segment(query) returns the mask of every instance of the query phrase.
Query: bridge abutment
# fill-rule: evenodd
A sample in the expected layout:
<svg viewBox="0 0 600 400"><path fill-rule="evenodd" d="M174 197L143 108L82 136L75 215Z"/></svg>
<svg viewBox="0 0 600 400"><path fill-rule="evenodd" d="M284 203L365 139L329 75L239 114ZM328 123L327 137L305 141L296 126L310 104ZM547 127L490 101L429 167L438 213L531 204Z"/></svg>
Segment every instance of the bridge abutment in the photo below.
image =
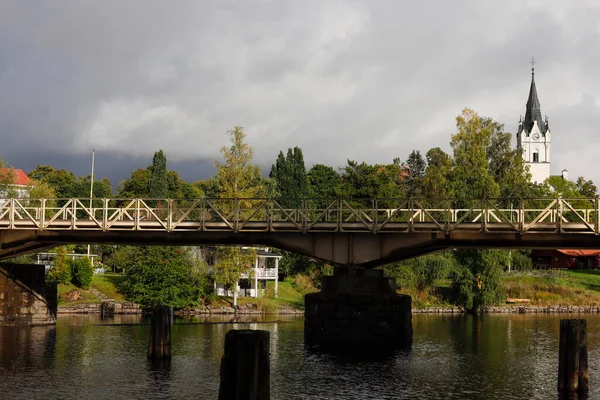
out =
<svg viewBox="0 0 600 400"><path fill-rule="evenodd" d="M383 277L383 271L349 267L337 267L333 276L322 277L322 292L305 295L305 342L309 345L318 345L339 347L352 346L405 348L411 346L413 333L412 328L411 296L396 294L396 282L394 278Z"/></svg>
<svg viewBox="0 0 600 400"><path fill-rule="evenodd" d="M45 265L11 264L6 264L0 264L0 326L20 326L47 325L56 323L57 299L56 285L45 284Z"/></svg>

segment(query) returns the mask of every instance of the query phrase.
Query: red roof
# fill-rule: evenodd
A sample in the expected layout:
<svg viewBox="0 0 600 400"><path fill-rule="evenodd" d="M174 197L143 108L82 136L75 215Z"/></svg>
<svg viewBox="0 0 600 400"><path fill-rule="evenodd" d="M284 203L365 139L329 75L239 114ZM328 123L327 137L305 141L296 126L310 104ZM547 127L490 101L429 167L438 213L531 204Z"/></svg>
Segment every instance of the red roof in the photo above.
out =
<svg viewBox="0 0 600 400"><path fill-rule="evenodd" d="M600 256L600 250L590 250L570 249L557 249L557 251L563 254L573 257L581 257L579 256L589 257Z"/></svg>
<svg viewBox="0 0 600 400"><path fill-rule="evenodd" d="M30 186L32 185L32 181L31 180L23 170L19 169L0 168L0 176L4 175L8 175L11 171L14 175L14 179L12 183L14 185Z"/></svg>

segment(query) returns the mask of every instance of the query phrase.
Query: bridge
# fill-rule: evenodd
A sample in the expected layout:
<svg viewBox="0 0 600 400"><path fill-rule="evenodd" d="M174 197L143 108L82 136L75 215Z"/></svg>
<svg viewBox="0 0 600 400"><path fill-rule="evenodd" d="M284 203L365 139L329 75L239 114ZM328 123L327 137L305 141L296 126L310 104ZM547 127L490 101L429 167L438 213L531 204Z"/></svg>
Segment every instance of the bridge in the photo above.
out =
<svg viewBox="0 0 600 400"><path fill-rule="evenodd" d="M203 245L263 245L282 249L336 263L369 267L448 248L600 248L600 202L598 197L578 199L422 199L187 199L0 199L0 260L62 244Z"/></svg>

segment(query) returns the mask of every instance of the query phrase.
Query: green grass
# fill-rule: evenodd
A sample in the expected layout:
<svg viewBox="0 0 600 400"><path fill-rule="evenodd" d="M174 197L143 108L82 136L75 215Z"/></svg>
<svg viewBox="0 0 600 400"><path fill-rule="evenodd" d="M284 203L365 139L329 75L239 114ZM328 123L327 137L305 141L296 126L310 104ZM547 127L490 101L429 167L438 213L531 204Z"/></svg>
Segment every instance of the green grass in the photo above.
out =
<svg viewBox="0 0 600 400"><path fill-rule="evenodd" d="M287 307L295 309L304 309L304 295L295 289L291 282L278 282L278 294L277 298L269 297L249 298L251 297L238 297L238 305L256 305L258 309L268 312L274 312L283 307ZM221 303L231 305L232 299L230 298L218 298L215 304ZM274 281L267 281L267 292L272 292L274 289Z"/></svg>
<svg viewBox="0 0 600 400"><path fill-rule="evenodd" d="M600 305L600 271L596 270L572 270L570 271L565 271L560 274L554 274L543 271L539 271L524 275L510 275L503 277L502 285L507 297L513 298L530 299L532 304L544 306L553 305Z"/></svg>
<svg viewBox="0 0 600 400"><path fill-rule="evenodd" d="M120 283L124 280L124 275L119 274L107 273L108 274L94 275L92 281L92 287L105 295L109 298L119 302L124 302L125 298L122 294L118 292L118 287Z"/></svg>
<svg viewBox="0 0 600 400"><path fill-rule="evenodd" d="M99 303L101 300L89 290L84 290L72 284L57 284L58 304L60 306L65 306L79 304L84 304ZM124 279L124 275L114 274L106 274L102 275L93 275L91 287L102 293L110 299L121 302L126 301L123 295L117 291L118 284ZM68 297L68 293L72 290L76 290L80 292L80 297L76 300L70 300Z"/></svg>
<svg viewBox="0 0 600 400"><path fill-rule="evenodd" d="M86 304L99 303L100 301L95 295L88 290L83 290L70 283L68 284L57 284L58 306L65 306L79 304ZM67 294L73 290L76 290L80 292L79 298L76 300L70 300Z"/></svg>

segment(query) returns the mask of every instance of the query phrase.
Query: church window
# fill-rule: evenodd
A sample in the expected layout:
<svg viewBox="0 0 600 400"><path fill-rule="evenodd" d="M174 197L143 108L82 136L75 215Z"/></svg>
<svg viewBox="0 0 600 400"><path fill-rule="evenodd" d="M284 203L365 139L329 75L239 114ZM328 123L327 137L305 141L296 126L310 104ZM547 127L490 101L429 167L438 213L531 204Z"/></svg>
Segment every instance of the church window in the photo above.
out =
<svg viewBox="0 0 600 400"><path fill-rule="evenodd" d="M536 150L534 153L533 151L533 162L539 162L539 154Z"/></svg>

